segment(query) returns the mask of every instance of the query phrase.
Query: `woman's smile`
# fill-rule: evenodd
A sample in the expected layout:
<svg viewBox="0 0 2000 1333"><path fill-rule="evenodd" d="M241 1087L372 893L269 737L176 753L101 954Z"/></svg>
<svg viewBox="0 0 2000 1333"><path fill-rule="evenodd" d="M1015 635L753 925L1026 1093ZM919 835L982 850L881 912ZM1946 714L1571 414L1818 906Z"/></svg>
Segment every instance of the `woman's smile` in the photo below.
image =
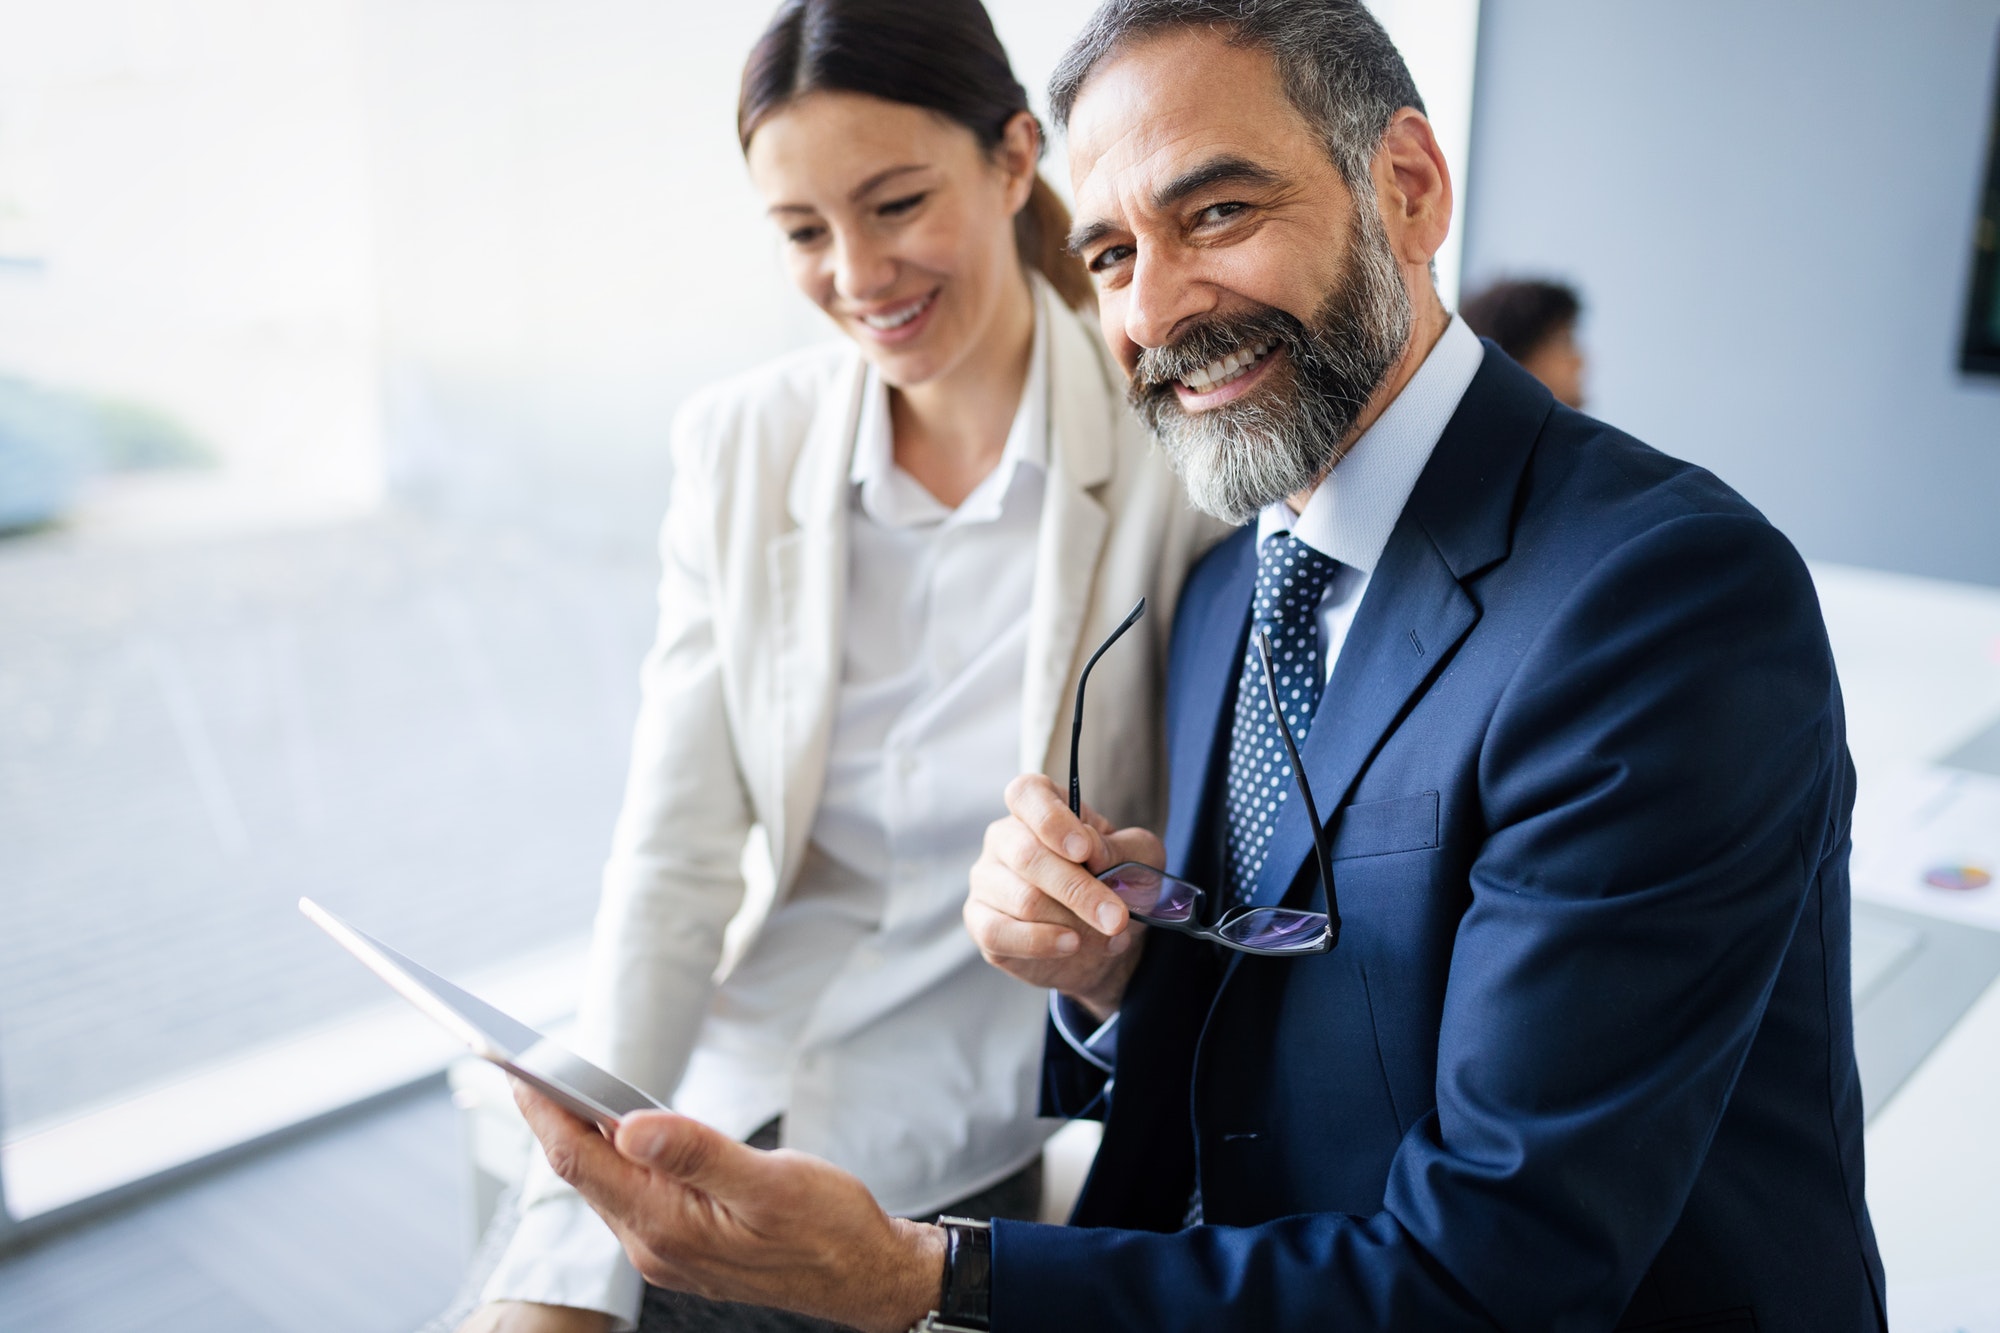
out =
<svg viewBox="0 0 2000 1333"><path fill-rule="evenodd" d="M929 323L941 290L940 286L914 298L876 304L854 312L854 321L863 335L879 345L890 346L908 342L918 336Z"/></svg>

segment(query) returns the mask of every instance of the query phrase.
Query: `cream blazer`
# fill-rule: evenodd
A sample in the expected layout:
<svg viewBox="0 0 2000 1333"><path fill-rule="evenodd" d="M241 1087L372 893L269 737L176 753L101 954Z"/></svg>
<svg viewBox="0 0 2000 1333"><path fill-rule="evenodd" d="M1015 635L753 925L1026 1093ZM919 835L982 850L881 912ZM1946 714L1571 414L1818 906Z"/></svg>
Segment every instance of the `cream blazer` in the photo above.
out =
<svg viewBox="0 0 2000 1333"><path fill-rule="evenodd" d="M680 411L673 434L673 491L663 527L659 635L642 668L642 700L626 793L607 863L575 1043L580 1052L665 1100L682 1084L717 983L796 883L821 795L839 691L853 451L867 368L857 349L844 343L804 351L700 393ZM1173 609L1190 563L1226 530L1194 510L1124 400L1124 380L1093 329L1037 279L1038 316L1047 328L1049 457L1037 545L1020 721L1019 768L1067 780L1071 703L1083 660L1143 595L1148 614L1093 671L1083 738L1082 781L1087 800L1117 823L1159 827L1165 813L1164 670ZM485 1295L602 1308L626 1319L637 1292L608 1233L543 1165L528 1183L522 1231ZM936 1015L940 1024L998 1022L991 1012ZM1017 1131L1029 1153L1046 1130L1024 1123ZM1029 1012L1023 1039L1039 1041Z"/></svg>
<svg viewBox="0 0 2000 1333"><path fill-rule="evenodd" d="M736 957L795 883L822 789L838 692L852 455L866 367L857 349L841 344L800 353L699 394L678 416L673 442L674 484L663 532L660 634L643 667L641 707L627 787L605 875L578 1041L622 1076L664 1097L679 1083L728 940ZM1093 671L1083 736L1082 781L1087 799L1116 823L1159 828L1165 812L1164 671L1174 605L1190 563L1227 529L1193 509L1124 399L1124 380L1093 328L1037 281L1037 298L1049 335L1050 459L1036 560L1020 727L1020 766L1066 783L1071 703L1083 660L1143 595L1148 614ZM765 892L747 891L745 845L755 828L770 860Z"/></svg>

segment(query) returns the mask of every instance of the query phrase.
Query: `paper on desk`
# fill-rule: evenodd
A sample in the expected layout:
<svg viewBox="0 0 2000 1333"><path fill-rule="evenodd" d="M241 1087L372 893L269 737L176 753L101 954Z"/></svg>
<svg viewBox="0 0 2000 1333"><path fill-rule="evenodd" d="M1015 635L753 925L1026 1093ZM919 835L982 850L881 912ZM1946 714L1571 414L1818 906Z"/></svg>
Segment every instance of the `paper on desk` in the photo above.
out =
<svg viewBox="0 0 2000 1333"><path fill-rule="evenodd" d="M1887 906L2000 930L2000 778L1931 764L1907 769L1862 782L1855 809L1852 875L1855 895ZM1986 881L1981 887L1942 887L1934 881L1976 883Z"/></svg>

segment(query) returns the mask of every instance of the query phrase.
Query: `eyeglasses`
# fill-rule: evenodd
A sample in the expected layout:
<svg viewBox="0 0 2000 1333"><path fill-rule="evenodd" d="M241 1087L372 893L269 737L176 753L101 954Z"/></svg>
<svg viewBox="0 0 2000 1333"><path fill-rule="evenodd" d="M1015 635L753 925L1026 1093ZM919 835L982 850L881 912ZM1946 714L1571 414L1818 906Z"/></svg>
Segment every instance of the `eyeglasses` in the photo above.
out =
<svg viewBox="0 0 2000 1333"><path fill-rule="evenodd" d="M1134 860L1115 865L1096 876L1123 901L1134 918L1147 924L1207 940L1233 950L1255 955L1288 957L1330 952L1338 943L1340 926L1327 836L1317 814L1298 752L1279 700L1268 634L1258 631L1257 644L1268 697L1313 834L1315 858L1327 907L1325 913L1280 907L1233 907L1211 926L1202 924L1207 893L1200 887ZM1087 660L1078 682L1072 728L1069 781L1069 807L1079 817L1081 805L1078 759L1085 689L1090 672L1100 658L1146 611L1143 597Z"/></svg>

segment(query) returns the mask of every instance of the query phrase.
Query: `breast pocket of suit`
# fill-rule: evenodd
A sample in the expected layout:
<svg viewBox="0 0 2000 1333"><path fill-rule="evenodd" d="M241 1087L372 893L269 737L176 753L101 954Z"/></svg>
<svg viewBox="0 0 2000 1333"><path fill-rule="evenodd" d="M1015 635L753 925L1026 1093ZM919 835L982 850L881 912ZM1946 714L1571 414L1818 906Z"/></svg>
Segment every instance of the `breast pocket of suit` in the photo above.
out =
<svg viewBox="0 0 2000 1333"><path fill-rule="evenodd" d="M1404 796L1361 802L1344 807L1336 819L1330 852L1335 860L1382 856L1403 852L1433 849L1439 846L1439 792L1427 791Z"/></svg>

